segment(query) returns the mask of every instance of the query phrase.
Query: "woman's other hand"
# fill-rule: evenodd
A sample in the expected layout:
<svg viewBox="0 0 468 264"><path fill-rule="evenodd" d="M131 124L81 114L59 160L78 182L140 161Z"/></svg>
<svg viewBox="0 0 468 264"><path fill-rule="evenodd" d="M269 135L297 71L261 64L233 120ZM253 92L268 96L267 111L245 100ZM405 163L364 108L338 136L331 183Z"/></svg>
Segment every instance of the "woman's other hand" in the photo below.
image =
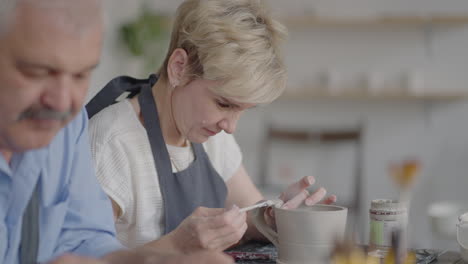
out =
<svg viewBox="0 0 468 264"><path fill-rule="evenodd" d="M297 208L299 206L303 203L308 206L310 206L318 203L327 204L331 204L336 202L337 197L334 195L325 198L327 192L325 188L321 187L311 194L307 189L307 188L315 183L315 178L312 176L305 176L300 180L288 186L285 191L281 194L279 198L284 201L282 208L289 209Z"/></svg>
<svg viewBox="0 0 468 264"><path fill-rule="evenodd" d="M309 187L315 183L315 178L312 176L305 176L300 180L288 186L285 191L281 193L279 197L284 203L280 208L287 209L293 209L298 207L303 203L308 206L311 206L318 203L325 204L330 204L335 203L337 199L336 195L331 195L325 198L327 192L325 188L321 187L311 194L307 189ZM265 217L266 223L276 230L276 226L273 209L274 208L270 207L265 210Z"/></svg>
<svg viewBox="0 0 468 264"><path fill-rule="evenodd" d="M229 210L218 208L213 208L199 207L189 216L173 231L167 236L171 237L173 246L179 251L183 253L193 252L204 249L215 250L224 250L240 241L247 229L246 212L240 212L238 206L234 206Z"/></svg>

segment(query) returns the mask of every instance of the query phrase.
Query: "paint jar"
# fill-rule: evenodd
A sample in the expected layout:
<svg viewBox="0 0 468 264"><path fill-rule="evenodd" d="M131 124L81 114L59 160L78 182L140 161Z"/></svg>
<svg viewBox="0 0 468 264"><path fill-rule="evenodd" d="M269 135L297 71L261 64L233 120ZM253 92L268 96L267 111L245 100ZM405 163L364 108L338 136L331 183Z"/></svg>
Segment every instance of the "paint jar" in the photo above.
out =
<svg viewBox="0 0 468 264"><path fill-rule="evenodd" d="M369 211L370 221L369 250L368 248L369 255L374 256L379 256L383 258L391 247L392 245L392 232L395 230L405 230L407 225L408 218L407 207L403 204L393 200L383 199L371 201L371 207Z"/></svg>

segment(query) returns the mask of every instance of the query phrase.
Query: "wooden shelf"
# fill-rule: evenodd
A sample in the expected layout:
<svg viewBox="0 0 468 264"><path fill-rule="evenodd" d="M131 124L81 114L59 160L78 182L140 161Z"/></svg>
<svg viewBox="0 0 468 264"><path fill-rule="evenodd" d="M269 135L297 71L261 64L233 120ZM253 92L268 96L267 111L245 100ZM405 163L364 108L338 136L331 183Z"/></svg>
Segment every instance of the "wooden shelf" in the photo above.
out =
<svg viewBox="0 0 468 264"><path fill-rule="evenodd" d="M354 100L377 101L449 101L464 100L468 99L468 93L463 93L449 93L437 94L433 93L423 94L389 94L354 93L333 94L321 93L286 93L281 96L278 100L292 100L296 101L305 100Z"/></svg>
<svg viewBox="0 0 468 264"><path fill-rule="evenodd" d="M465 15L451 16L383 16L363 18L332 18L313 16L291 16L283 18L282 21L287 26L291 28L303 28L313 26L330 26L334 27L361 26L385 26L400 25L404 26L441 25L463 25L468 24L468 14Z"/></svg>
<svg viewBox="0 0 468 264"><path fill-rule="evenodd" d="M312 131L309 129L303 130L274 128L270 128L267 137L271 139L298 142L316 141L333 143L342 142L357 141L361 139L361 134L359 130L353 129L340 129L321 131L323 130L316 131Z"/></svg>

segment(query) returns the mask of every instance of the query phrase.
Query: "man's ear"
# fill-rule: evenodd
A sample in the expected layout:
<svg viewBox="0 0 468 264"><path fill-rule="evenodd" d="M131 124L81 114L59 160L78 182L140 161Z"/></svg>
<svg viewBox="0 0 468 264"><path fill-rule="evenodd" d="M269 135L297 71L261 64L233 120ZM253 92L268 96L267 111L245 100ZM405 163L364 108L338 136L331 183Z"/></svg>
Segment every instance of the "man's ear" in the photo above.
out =
<svg viewBox="0 0 468 264"><path fill-rule="evenodd" d="M188 64L188 55L187 53L184 49L178 48L174 50L169 59L167 68L169 83L171 87L175 87L183 83L185 78L186 69Z"/></svg>

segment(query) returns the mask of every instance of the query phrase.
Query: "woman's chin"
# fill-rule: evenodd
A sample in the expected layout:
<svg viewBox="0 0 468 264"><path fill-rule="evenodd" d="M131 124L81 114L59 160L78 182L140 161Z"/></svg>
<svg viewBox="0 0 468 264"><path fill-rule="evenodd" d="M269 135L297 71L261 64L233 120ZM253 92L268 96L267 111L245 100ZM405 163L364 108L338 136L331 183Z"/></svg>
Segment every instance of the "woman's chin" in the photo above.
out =
<svg viewBox="0 0 468 264"><path fill-rule="evenodd" d="M201 144L206 142L210 137L210 136L201 135L193 138L189 138L188 140L193 143L197 143Z"/></svg>

